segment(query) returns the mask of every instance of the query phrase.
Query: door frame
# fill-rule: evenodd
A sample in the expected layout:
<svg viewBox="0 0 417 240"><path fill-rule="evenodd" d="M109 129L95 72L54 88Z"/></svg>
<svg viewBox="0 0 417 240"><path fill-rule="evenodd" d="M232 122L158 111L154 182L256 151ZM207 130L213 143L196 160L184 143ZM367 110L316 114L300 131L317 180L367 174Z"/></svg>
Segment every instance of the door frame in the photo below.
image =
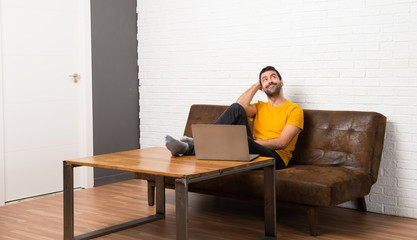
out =
<svg viewBox="0 0 417 240"><path fill-rule="evenodd" d="M83 80L79 82L84 84L84 92L82 94L80 106L81 112L81 119L80 119L82 131L82 143L83 148L81 154L85 156L89 156L93 155L93 124L92 91L92 73L91 38L91 0L78 0L80 13L79 25L82 30L80 36L80 41L83 42L80 49L80 61L81 67L80 72ZM5 194L5 155L4 148L5 144L4 129L4 109L3 76L3 61L2 26L2 0L0 0L0 206L4 206L6 197ZM94 186L94 172L92 167L82 167L81 171L80 187L85 188L90 188Z"/></svg>
<svg viewBox="0 0 417 240"><path fill-rule="evenodd" d="M3 55L2 48L3 50L2 37L2 13L2 1L0 0L0 206L3 206L5 203L5 161L4 156L5 158L4 147L4 110L3 112L4 107L3 84Z"/></svg>
<svg viewBox="0 0 417 240"><path fill-rule="evenodd" d="M82 64L82 72L85 86L84 87L84 93L80 108L84 110L80 120L82 125L84 126L83 133L84 134L82 146L85 146L81 155L87 156L91 156L94 154L93 131L93 112L92 79L92 59L91 48L92 44L91 37L91 0L79 0L80 8L80 29L84 29L81 33L81 38L84 43L81 49L80 55L84 59L80 59ZM90 188L94 187L94 168L90 167L82 167L81 184L81 188Z"/></svg>

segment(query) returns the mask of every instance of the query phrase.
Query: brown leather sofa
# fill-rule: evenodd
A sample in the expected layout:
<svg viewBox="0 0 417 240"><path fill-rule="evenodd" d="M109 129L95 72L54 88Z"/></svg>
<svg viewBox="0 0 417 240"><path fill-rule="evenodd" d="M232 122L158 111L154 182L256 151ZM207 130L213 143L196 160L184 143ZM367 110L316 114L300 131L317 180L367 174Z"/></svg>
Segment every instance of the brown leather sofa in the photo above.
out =
<svg viewBox="0 0 417 240"><path fill-rule="evenodd" d="M377 180L384 140L386 121L386 117L381 114L374 112L340 111L304 110L304 129L300 134L293 157L288 168L276 171L276 191L278 204L288 204L305 208L308 214L311 235L318 235L317 224L317 217L314 210L318 207L331 207L352 200L357 201L359 211L366 211L364 196L368 195L372 186ZM190 184L189 191L254 200L263 198L263 175L259 170L231 175L216 179ZM193 105L190 110L185 130L184 135L192 137L191 124L200 123L213 123L227 107L218 105ZM149 205L154 205L154 180L149 175L141 174L136 174L136 178L148 180L148 197ZM166 178L166 187L174 188L174 179Z"/></svg>

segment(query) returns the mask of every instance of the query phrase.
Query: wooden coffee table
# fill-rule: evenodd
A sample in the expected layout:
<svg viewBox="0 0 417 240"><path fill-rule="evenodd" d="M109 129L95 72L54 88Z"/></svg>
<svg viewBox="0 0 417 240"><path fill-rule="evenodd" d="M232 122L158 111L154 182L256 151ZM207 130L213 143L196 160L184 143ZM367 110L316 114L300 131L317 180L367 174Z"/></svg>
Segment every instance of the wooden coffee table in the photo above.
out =
<svg viewBox="0 0 417 240"><path fill-rule="evenodd" d="M101 155L64 161L64 239L89 239L161 219L165 218L165 177L176 177L175 186L176 222L176 239L188 239L188 184L196 182L245 171L262 168L264 169L264 201L265 235L264 239L276 239L276 206L275 183L275 160L272 158L260 157L250 162L197 160L194 156L173 157L166 148L158 147L154 147ZM86 166L127 171L150 174L155 176L156 198L156 214L147 217L139 219L87 233L74 237L74 202L73 179L73 167Z"/></svg>

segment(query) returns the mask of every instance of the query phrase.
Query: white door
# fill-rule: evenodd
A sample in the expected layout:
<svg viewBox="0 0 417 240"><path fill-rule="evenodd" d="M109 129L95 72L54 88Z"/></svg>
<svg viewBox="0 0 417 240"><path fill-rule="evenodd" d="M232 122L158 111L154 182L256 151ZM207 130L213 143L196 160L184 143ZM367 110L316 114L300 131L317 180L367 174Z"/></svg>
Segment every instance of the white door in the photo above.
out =
<svg viewBox="0 0 417 240"><path fill-rule="evenodd" d="M3 136L4 152L0 164L4 169L2 192L4 201L10 201L62 190L62 160L91 155L92 151L91 69L90 58L90 27L89 0L1 0L2 71L3 93L2 107L3 123ZM75 186L92 186L92 171L88 169L78 169L75 174ZM78 82L72 77L74 73L82 75Z"/></svg>

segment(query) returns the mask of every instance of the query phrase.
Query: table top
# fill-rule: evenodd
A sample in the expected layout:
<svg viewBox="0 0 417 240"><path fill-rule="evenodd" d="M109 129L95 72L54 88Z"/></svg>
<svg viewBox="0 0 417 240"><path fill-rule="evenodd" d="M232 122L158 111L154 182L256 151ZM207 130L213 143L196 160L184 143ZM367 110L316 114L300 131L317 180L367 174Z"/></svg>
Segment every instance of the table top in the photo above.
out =
<svg viewBox="0 0 417 240"><path fill-rule="evenodd" d="M216 174L220 171L225 172L260 165L260 167L266 163L270 163L274 161L274 159L269 157L259 157L254 160L249 162L237 161L197 160L195 156L184 156L180 157L172 156L170 152L164 147L153 147L151 148L147 148L100 155L69 160L64 161L68 164L78 166L86 166L103 168L150 174L155 175L178 178L185 177L192 178Z"/></svg>

